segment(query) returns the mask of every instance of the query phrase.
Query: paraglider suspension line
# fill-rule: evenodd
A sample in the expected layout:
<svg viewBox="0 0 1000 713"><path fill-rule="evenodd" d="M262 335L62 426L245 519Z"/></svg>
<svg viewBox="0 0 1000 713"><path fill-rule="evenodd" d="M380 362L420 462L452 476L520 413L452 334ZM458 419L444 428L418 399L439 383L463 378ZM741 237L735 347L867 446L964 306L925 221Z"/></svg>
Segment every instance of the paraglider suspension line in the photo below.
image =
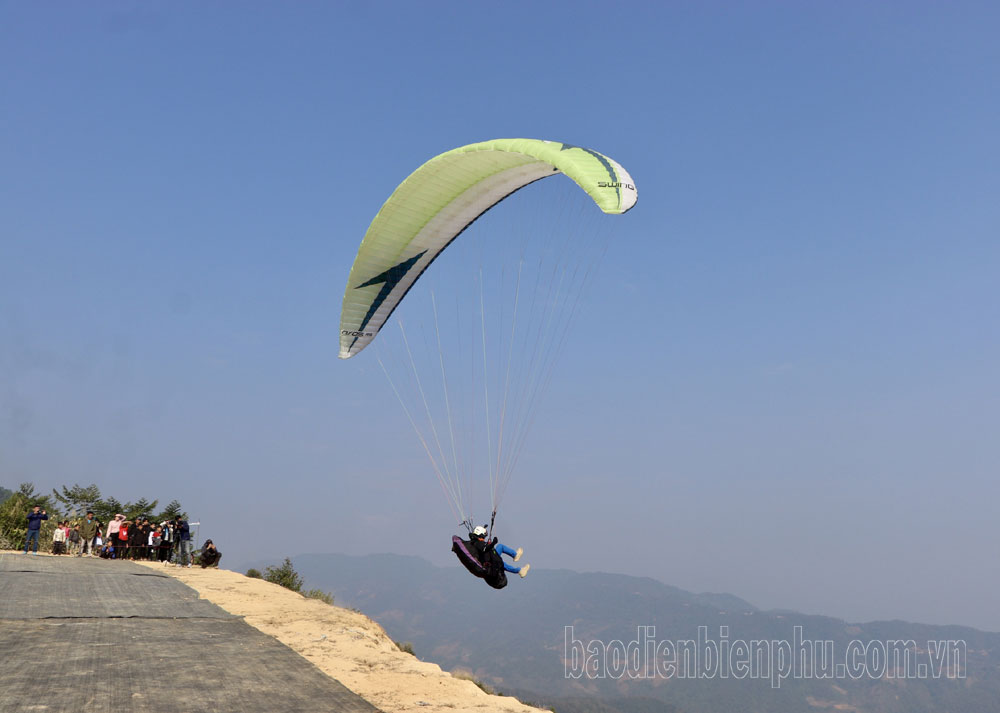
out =
<svg viewBox="0 0 1000 713"><path fill-rule="evenodd" d="M496 510L493 510L491 517L490 525L488 529L487 538L487 543L492 542L492 533L495 521L496 515Z"/></svg>

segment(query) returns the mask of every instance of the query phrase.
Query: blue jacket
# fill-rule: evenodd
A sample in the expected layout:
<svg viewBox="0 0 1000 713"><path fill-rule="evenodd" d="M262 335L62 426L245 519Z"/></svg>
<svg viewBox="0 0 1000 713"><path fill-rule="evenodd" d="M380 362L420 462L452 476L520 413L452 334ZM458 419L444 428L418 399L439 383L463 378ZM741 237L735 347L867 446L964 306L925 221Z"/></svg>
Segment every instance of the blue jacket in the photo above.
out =
<svg viewBox="0 0 1000 713"><path fill-rule="evenodd" d="M40 530L40 524L42 520L47 520L48 516L47 514L31 512L27 515L28 525L28 531L36 531Z"/></svg>
<svg viewBox="0 0 1000 713"><path fill-rule="evenodd" d="M184 520L180 520L177 528L177 532L179 535L178 539L181 541L190 541L190 531L188 521Z"/></svg>

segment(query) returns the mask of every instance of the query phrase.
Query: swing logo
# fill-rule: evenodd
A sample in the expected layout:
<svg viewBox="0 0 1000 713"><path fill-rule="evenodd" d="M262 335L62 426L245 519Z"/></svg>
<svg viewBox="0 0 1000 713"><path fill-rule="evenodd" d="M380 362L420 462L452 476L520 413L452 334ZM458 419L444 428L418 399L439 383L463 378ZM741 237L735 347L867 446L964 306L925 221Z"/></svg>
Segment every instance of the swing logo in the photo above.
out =
<svg viewBox="0 0 1000 713"><path fill-rule="evenodd" d="M370 337L375 336L373 332L360 331L342 330L341 333L344 336L349 336L357 338L360 337Z"/></svg>

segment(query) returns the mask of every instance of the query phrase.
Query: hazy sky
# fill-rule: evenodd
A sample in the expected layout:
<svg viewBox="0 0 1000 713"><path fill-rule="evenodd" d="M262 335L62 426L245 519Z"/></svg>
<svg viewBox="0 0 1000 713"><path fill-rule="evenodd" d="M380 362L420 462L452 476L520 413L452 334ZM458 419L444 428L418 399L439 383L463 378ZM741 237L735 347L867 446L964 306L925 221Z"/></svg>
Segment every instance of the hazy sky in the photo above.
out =
<svg viewBox="0 0 1000 713"><path fill-rule="evenodd" d="M618 159L633 175L641 196L604 263L505 497L501 536L526 548L532 565L648 575L690 590L734 592L755 604L858 619L895 618L1000 629L997 509L1000 417L1000 241L1000 8L994 3L430 3L1 3L0 30L0 485L92 483L119 499L178 498L231 564L310 551L414 553L447 565L454 520L409 425L368 352L344 363L337 359L337 324L348 269L369 221L399 181L433 154L496 136L544 138L592 147Z"/></svg>

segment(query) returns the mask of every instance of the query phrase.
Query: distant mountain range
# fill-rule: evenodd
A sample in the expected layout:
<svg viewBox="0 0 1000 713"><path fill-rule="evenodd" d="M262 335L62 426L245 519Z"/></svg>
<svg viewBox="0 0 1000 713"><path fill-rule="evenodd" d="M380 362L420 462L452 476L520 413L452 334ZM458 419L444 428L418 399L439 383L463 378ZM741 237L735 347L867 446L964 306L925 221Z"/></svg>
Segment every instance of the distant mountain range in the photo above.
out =
<svg viewBox="0 0 1000 713"><path fill-rule="evenodd" d="M906 713L1000 713L1000 634L953 626L932 626L893 621L852 624L834 618L761 610L729 594L694 594L649 578L558 570L533 570L525 581L513 576L506 590L494 591L460 567L438 568L417 557L394 555L351 556L332 554L304 554L291 559L308 586L334 593L338 606L355 607L379 622L397 642L411 642L417 656L450 670L463 669L498 690L563 713Z"/></svg>

